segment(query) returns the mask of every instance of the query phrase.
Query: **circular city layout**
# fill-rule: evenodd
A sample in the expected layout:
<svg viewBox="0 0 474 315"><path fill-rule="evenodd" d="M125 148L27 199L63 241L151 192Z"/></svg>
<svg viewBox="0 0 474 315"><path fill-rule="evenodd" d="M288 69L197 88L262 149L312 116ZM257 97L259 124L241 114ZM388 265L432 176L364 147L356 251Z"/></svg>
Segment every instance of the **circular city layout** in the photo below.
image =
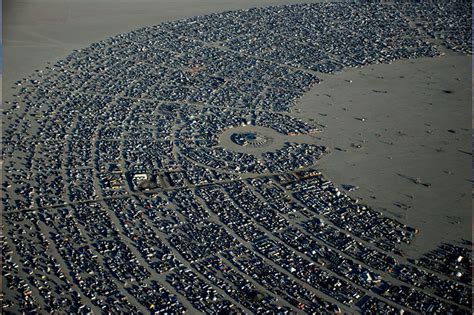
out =
<svg viewBox="0 0 474 315"><path fill-rule="evenodd" d="M293 109L303 94L320 82L317 75L377 63L389 63L399 59L437 56L447 48L459 53L470 54L470 2L455 1L441 4L430 3L355 4L329 3L282 6L218 13L146 27L92 44L16 83L16 96L5 102L2 156L3 164L3 311L15 313L207 313L211 314L248 313L268 314L358 312L373 314L401 312L426 313L470 313L471 289L470 253L462 246L446 245L415 260L405 258L398 247L415 239L416 229L388 217L347 196L317 170L317 161L328 153L323 143L316 143L314 136L323 126L293 117Z"/></svg>

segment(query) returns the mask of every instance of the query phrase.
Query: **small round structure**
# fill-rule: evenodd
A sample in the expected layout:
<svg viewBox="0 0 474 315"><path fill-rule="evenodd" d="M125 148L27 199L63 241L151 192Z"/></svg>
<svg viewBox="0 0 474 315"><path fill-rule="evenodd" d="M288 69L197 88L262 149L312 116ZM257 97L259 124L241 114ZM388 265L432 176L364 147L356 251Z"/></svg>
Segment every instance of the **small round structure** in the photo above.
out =
<svg viewBox="0 0 474 315"><path fill-rule="evenodd" d="M252 132L248 132L250 133L235 133L231 135L231 140L235 143L242 146L257 147L261 147L265 145L271 140L270 138L258 133Z"/></svg>

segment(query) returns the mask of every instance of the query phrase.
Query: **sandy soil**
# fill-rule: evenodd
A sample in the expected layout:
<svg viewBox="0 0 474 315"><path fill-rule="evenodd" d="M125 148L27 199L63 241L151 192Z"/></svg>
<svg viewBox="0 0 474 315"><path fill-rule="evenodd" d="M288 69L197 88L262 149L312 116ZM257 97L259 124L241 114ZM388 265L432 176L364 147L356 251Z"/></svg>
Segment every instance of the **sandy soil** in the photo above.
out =
<svg viewBox="0 0 474 315"><path fill-rule="evenodd" d="M405 250L412 255L418 255L444 241L458 241L462 239L471 239L471 113L471 69L471 57L450 55L441 57L399 61L389 65L375 65L359 69L352 69L333 75L323 76L324 81L313 89L302 98L295 115L302 118L309 117L326 126L320 134L321 144L328 146L332 151L320 161L319 166L325 176L338 184L348 184L359 186L359 190L349 193L354 197L407 224L418 228L420 232L414 243Z"/></svg>
<svg viewBox="0 0 474 315"><path fill-rule="evenodd" d="M470 132L471 120L471 66L469 57L457 56L446 56L439 58L397 62L390 65L376 65L360 69L353 69L334 75L323 75L324 82L305 95L298 106L300 112L293 112L303 118L312 117L316 121L327 126L319 136L318 142L331 148L332 152L320 161L319 166L327 177L338 184L351 184L361 187L351 195L391 216L420 229L420 233L414 244L406 250L411 254L416 255L435 246L439 241L470 239L471 219L471 136ZM93 42L147 25L214 12L259 6L301 2L301 0L159 0L136 0L132 2L123 0L17 0L4 3L4 86L3 93L8 97L12 83L65 56L75 49L84 47Z"/></svg>

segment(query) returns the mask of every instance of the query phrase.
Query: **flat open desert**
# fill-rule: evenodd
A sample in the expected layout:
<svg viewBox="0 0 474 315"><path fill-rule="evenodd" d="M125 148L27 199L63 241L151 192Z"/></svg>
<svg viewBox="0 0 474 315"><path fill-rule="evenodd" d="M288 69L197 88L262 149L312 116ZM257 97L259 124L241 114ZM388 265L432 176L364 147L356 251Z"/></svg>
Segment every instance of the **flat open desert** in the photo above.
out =
<svg viewBox="0 0 474 315"><path fill-rule="evenodd" d="M331 153L320 161L319 167L324 174L335 183L359 186L358 190L348 193L352 196L392 217L419 229L419 234L411 245L406 247L406 252L414 256L420 255L440 242L471 238L471 132L470 107L471 94L470 77L471 58L452 54L439 57L397 61L392 64L375 65L346 71L333 75L321 76L325 80L302 98L299 108L301 117L309 117L326 126L317 141L331 149Z"/></svg>
<svg viewBox="0 0 474 315"><path fill-rule="evenodd" d="M328 178L338 185L347 184L358 186L350 195L400 221L418 228L420 232L414 243L405 249L412 255L419 255L445 241L458 241L471 238L471 104L471 58L452 53L441 57L399 61L394 63L347 70L333 75L320 75L323 81L304 96L292 113L304 119L310 119L325 126L320 134L314 136L314 142L328 147L332 151L319 162L319 167ZM9 88L14 82L69 54L74 49L79 49L97 41L144 26L208 13L252 7L302 2L285 0L265 1L172 0L160 1L92 1L88 0L74 1L32 1L21 0L4 4L4 95L8 96L13 92Z"/></svg>

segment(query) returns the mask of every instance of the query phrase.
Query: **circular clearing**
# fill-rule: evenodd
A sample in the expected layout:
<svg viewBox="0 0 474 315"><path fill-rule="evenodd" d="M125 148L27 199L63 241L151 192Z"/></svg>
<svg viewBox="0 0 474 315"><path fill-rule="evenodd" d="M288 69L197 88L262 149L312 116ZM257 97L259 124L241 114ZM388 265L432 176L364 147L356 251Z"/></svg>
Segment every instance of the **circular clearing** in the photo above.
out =
<svg viewBox="0 0 474 315"><path fill-rule="evenodd" d="M218 145L224 148L235 152L251 154L259 158L266 152L274 152L284 147L285 143L290 142L301 142L297 140L304 140L299 137L286 135L278 132L273 129L261 126L247 125L248 126L236 127L232 127L224 131L219 137L219 143Z"/></svg>

